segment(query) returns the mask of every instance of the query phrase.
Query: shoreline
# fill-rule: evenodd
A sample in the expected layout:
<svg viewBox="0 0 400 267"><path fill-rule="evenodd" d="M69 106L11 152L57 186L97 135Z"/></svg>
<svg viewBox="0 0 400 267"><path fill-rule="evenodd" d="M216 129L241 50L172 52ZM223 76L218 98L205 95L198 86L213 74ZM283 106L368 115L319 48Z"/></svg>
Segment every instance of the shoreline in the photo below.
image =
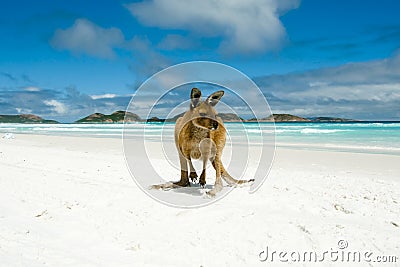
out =
<svg viewBox="0 0 400 267"><path fill-rule="evenodd" d="M275 137L275 145L276 149L288 149L306 151L315 151L338 152L349 153L366 154L385 155L400 156L400 148L390 148L379 146L369 146L355 145L324 143L310 144L312 143L291 142L276 140L280 138L277 134ZM15 139L19 136L36 136L57 137L97 139L110 139L119 140L122 142L123 137L123 133L119 134L103 134L95 135L76 133L42 133L36 134L19 132L21 133L12 133ZM150 137L147 141L156 142L160 142L162 141ZM243 142L237 142L233 145L243 146L248 144ZM163 141L173 141L173 137L166 139L163 136ZM0 132L0 135L4 136L3 135L7 132ZM256 143L253 145L257 145L260 143Z"/></svg>

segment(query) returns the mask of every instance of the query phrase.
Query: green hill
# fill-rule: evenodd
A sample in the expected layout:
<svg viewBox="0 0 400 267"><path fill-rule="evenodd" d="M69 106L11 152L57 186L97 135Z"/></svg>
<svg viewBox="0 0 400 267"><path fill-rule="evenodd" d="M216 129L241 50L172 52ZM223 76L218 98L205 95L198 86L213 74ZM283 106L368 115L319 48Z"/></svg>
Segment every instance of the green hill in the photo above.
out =
<svg viewBox="0 0 400 267"><path fill-rule="evenodd" d="M331 117L314 117L309 119L313 122L356 122L357 120L341 118Z"/></svg>
<svg viewBox="0 0 400 267"><path fill-rule="evenodd" d="M123 123L124 121L129 122L135 122L142 121L140 117L136 114L129 112L121 111L117 111L109 115L107 115L100 113L95 113L83 118L76 121L76 123Z"/></svg>
<svg viewBox="0 0 400 267"><path fill-rule="evenodd" d="M264 121L269 122L267 121L282 122L309 122L310 120L305 118L289 114L273 114L266 118L264 118L258 121Z"/></svg>
<svg viewBox="0 0 400 267"><path fill-rule="evenodd" d="M54 120L47 120L40 117L36 115L30 114L22 114L18 115L0 115L0 123L50 123L54 124L55 123L60 123Z"/></svg>

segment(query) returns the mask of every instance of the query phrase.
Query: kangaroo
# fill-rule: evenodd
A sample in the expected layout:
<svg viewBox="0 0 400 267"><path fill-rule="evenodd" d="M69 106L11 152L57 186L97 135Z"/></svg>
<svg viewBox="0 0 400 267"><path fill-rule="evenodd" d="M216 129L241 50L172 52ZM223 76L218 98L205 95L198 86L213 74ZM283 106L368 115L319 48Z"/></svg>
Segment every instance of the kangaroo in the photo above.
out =
<svg viewBox="0 0 400 267"><path fill-rule="evenodd" d="M226 141L226 131L222 119L218 116L214 107L216 106L224 94L223 90L212 93L205 101L201 101L201 91L196 88L192 88L190 96L191 100L190 105L190 109L181 117L177 120L175 128L175 142L179 155L181 170L181 177L179 181L172 184L181 187L190 186L189 178L195 183L198 177L192 163L192 159L201 159L203 164L199 184L204 188L206 184L206 167L209 159L216 172L216 179L213 189L206 193L213 198L223 187L221 177L231 186L252 183L255 179L247 180L239 180L235 179L227 172L222 163L221 158Z"/></svg>

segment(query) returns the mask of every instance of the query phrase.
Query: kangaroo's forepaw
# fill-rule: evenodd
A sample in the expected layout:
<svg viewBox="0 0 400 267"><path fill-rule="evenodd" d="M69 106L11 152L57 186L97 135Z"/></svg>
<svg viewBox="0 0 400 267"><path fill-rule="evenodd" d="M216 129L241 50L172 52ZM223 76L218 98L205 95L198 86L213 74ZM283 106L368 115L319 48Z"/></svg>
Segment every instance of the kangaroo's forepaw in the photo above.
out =
<svg viewBox="0 0 400 267"><path fill-rule="evenodd" d="M197 182L197 179L198 177L196 172L190 172L189 178L190 177L192 182L195 183Z"/></svg>
<svg viewBox="0 0 400 267"><path fill-rule="evenodd" d="M202 188L205 188L206 182L206 178L204 170L200 176L199 183Z"/></svg>
<svg viewBox="0 0 400 267"><path fill-rule="evenodd" d="M200 186L200 187L205 188L206 184L206 181L202 179L201 178L199 182Z"/></svg>

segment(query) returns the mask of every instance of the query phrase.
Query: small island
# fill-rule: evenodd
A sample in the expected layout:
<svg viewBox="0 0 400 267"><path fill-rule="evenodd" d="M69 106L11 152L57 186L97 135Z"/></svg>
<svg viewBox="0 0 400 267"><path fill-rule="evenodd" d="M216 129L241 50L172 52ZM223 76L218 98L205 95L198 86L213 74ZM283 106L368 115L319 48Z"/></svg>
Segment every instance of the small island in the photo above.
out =
<svg viewBox="0 0 400 267"><path fill-rule="evenodd" d="M284 122L304 122L321 123L348 122L356 122L359 120L348 119L344 118L328 117L316 117L306 118L293 115L289 114L273 114L269 116L270 117L260 119L257 121L261 122L277 122L275 123ZM258 119L253 118L253 119L248 120L248 122L254 122Z"/></svg>
<svg viewBox="0 0 400 267"><path fill-rule="evenodd" d="M52 120L46 120L39 116L31 114L21 114L17 115L0 115L0 123L28 123L33 124L37 123L44 124L52 124L59 123L58 121Z"/></svg>
<svg viewBox="0 0 400 267"><path fill-rule="evenodd" d="M314 117L316 118L311 118L309 119L313 122L356 122L359 120L349 119L342 118L328 117Z"/></svg>
<svg viewBox="0 0 400 267"><path fill-rule="evenodd" d="M269 116L269 117L258 120L260 122L309 122L312 120L305 118L289 114L273 114ZM248 121L256 121L256 119L252 119Z"/></svg>
<svg viewBox="0 0 400 267"><path fill-rule="evenodd" d="M109 115L107 115L100 113L95 113L83 118L76 121L76 123L115 123L134 122L138 122L142 121L140 117L136 114L130 112L122 111L117 111Z"/></svg>

